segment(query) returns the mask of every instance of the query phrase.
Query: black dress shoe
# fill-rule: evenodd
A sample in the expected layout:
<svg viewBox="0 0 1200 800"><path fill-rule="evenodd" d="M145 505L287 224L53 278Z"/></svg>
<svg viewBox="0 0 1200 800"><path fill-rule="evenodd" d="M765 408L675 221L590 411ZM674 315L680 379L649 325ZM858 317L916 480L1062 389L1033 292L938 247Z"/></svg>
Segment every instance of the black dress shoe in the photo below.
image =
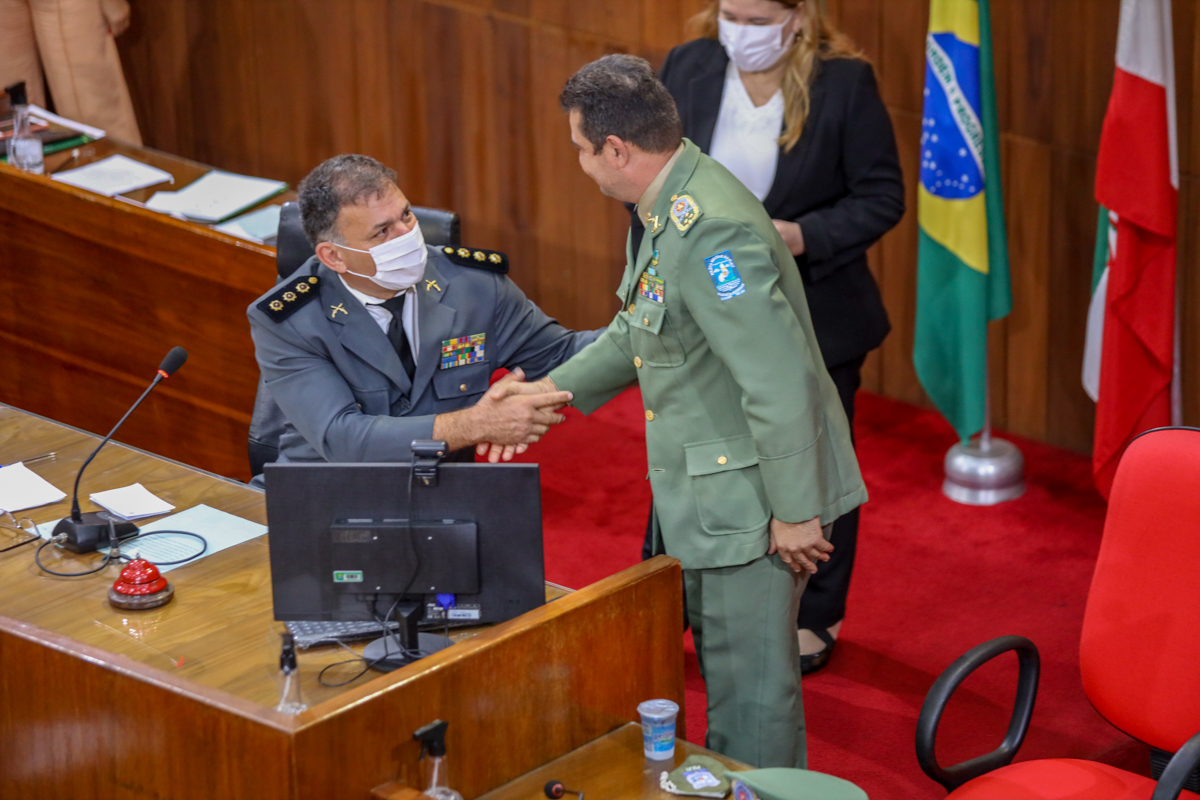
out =
<svg viewBox="0 0 1200 800"><path fill-rule="evenodd" d="M800 659L801 675L807 675L818 671L827 665L835 648L836 640L826 629L816 629L812 631L821 641L825 643L826 647L817 653L805 655L802 654Z"/></svg>

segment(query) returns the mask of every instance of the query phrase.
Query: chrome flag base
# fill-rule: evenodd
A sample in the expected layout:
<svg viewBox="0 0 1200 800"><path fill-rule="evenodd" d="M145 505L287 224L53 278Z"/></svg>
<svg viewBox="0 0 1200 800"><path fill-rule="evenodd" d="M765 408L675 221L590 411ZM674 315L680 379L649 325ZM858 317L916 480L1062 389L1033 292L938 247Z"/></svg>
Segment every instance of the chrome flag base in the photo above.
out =
<svg viewBox="0 0 1200 800"><path fill-rule="evenodd" d="M1023 457L1019 449L1009 441L992 438L989 431L964 447L960 442L949 449L944 460L945 478L942 492L953 501L968 505L985 506L994 505L1020 497L1025 491L1023 476Z"/></svg>

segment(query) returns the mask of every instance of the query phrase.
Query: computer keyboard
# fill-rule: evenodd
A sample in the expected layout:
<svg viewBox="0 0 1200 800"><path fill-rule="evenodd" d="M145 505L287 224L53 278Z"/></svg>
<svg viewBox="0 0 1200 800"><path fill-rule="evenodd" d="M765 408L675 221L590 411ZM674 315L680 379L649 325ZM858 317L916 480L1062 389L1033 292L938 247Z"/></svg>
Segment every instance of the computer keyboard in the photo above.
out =
<svg viewBox="0 0 1200 800"><path fill-rule="evenodd" d="M372 640L381 636L384 628L376 621L289 621L284 624L293 635L296 646L304 649L317 645ZM395 622L390 622L389 629L395 631L399 625Z"/></svg>

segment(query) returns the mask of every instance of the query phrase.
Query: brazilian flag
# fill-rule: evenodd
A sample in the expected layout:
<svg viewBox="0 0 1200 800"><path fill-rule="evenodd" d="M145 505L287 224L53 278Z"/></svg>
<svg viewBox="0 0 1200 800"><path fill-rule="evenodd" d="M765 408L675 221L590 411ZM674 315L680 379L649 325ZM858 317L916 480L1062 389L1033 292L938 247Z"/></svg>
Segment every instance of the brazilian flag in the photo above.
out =
<svg viewBox="0 0 1200 800"><path fill-rule="evenodd" d="M929 33L926 42L926 66L921 144L918 280L914 359L918 378L933 402L965 442L985 425L987 393L987 322L1008 315L1012 304L1000 176L999 141L988 0L931 0Z"/></svg>

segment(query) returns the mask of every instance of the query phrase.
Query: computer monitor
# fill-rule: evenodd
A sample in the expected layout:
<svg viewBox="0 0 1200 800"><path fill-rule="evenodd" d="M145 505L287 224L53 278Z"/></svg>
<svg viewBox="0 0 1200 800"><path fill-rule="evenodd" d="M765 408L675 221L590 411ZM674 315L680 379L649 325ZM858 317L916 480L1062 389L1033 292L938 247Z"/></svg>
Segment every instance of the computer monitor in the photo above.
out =
<svg viewBox="0 0 1200 800"><path fill-rule="evenodd" d="M400 616L414 626L419 619L427 626L472 625L505 621L543 604L545 596L539 470L534 464L426 463L361 464L299 463L269 464L264 467L274 610L276 620L379 620L391 609L403 607Z"/></svg>

